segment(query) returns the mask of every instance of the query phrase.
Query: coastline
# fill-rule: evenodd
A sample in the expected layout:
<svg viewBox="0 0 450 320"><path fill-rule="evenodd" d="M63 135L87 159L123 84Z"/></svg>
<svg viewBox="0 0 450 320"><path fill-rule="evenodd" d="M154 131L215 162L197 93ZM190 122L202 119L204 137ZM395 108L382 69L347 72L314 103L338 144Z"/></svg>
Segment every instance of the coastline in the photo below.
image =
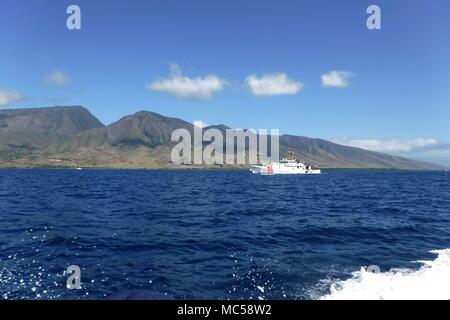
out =
<svg viewBox="0 0 450 320"><path fill-rule="evenodd" d="M251 166L225 165L221 166L215 165L216 166L205 165L201 166L195 165L190 166L186 165L179 166L175 165L165 166L141 166L137 165L133 166L109 165L82 165L78 166L74 165L57 165L22 163L24 164L10 163L0 163L0 170L17 169L24 170L35 169L58 170L74 170L78 168L85 170L162 170L175 171L179 170L183 171L190 170L249 170ZM437 169L411 169L372 167L321 167L322 171L391 171L414 172L446 172L450 169L445 168Z"/></svg>

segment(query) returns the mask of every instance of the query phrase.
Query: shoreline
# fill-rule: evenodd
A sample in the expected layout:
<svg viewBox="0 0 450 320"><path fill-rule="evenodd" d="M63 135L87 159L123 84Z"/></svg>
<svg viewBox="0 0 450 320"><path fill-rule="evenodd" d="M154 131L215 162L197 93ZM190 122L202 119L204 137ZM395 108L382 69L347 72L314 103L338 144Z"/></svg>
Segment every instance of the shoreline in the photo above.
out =
<svg viewBox="0 0 450 320"><path fill-rule="evenodd" d="M162 171L177 171L200 170L222 170L220 171L239 170L246 171L250 169L249 165L245 167L231 166L198 166L166 167L162 166L158 167L133 167L103 166L58 166L36 165L6 165L0 164L0 170L31 170L35 169L52 170L76 170L80 168L83 170L131 170ZM410 169L388 168L375 168L371 167L363 168L359 167L353 168L328 167L320 169L324 171L391 171L414 172L448 172L449 169Z"/></svg>

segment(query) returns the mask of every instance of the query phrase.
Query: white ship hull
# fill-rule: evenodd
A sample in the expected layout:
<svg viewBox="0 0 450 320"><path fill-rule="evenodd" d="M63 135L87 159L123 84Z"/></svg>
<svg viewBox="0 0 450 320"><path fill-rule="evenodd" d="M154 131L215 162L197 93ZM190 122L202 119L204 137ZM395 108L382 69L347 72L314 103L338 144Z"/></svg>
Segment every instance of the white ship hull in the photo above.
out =
<svg viewBox="0 0 450 320"><path fill-rule="evenodd" d="M257 165L251 166L251 172L255 174L267 175L286 174L292 175L293 174L320 174L321 170L320 169L304 163L295 159L295 151L289 150L289 158L283 158L280 162Z"/></svg>
<svg viewBox="0 0 450 320"><path fill-rule="evenodd" d="M288 174L290 175L295 174L320 174L322 170L314 168L308 168L303 165L294 166L290 165L288 166L282 163L278 163L274 164L257 166L252 166L250 170L255 174L267 175Z"/></svg>

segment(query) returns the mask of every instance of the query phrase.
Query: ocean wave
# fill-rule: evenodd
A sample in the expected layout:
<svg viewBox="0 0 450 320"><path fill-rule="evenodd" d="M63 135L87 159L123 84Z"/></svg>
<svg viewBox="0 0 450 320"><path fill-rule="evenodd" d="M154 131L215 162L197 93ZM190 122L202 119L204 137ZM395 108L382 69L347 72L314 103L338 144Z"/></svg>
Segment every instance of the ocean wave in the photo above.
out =
<svg viewBox="0 0 450 320"><path fill-rule="evenodd" d="M450 249L430 251L437 255L436 260L424 261L416 261L422 265L418 270L405 268L399 269L392 269L386 272L375 273L369 272L364 268L357 272L352 273L352 278L346 280L333 282L330 287L331 292L319 298L325 300L425 300L450 300Z"/></svg>

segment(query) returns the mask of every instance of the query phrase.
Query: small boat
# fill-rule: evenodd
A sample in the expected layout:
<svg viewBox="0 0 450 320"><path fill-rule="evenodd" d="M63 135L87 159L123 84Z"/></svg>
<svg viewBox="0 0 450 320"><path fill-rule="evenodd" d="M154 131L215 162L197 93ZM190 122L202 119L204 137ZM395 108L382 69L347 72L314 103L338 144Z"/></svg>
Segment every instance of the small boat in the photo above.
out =
<svg viewBox="0 0 450 320"><path fill-rule="evenodd" d="M250 171L255 174L267 175L284 174L321 174L321 170L318 168L307 164L300 161L295 158L295 152L290 150L288 158L283 158L280 162L263 164L261 165L252 165Z"/></svg>

